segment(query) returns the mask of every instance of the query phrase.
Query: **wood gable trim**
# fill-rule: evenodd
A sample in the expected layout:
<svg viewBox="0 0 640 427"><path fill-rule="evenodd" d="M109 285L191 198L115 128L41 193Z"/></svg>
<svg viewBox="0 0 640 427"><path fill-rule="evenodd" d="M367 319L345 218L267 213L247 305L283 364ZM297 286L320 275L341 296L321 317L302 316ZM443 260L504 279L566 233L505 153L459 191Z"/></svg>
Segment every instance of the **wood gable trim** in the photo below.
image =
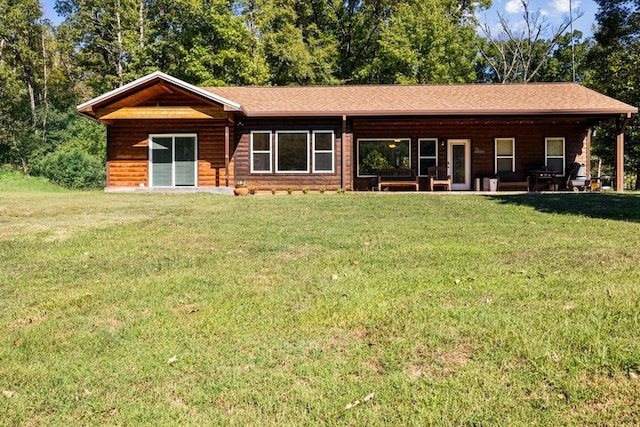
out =
<svg viewBox="0 0 640 427"><path fill-rule="evenodd" d="M196 106L192 107L180 106L158 106L156 107L130 107L97 109L95 113L97 119L101 121L124 119L206 119L223 119L227 117L226 113L219 108L211 107L202 107Z"/></svg>
<svg viewBox="0 0 640 427"><path fill-rule="evenodd" d="M171 93L174 91L182 95L200 100L205 104L220 106L222 111L240 111L240 105L232 101L173 77L160 72L155 72L77 106L76 111L80 114L95 120L99 120L98 111L105 108L131 107L143 102L146 98L155 96L162 91Z"/></svg>

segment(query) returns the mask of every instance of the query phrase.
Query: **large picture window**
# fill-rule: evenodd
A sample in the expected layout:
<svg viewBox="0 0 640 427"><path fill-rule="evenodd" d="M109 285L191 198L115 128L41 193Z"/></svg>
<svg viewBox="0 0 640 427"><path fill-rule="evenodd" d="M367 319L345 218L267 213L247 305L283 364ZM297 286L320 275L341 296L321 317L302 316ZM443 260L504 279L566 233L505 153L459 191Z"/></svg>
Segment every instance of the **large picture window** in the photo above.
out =
<svg viewBox="0 0 640 427"><path fill-rule="evenodd" d="M428 168L433 166L437 166L437 155L438 157L437 146L438 140L434 138L427 138L423 139L419 139L418 144L418 154L419 176L428 176Z"/></svg>
<svg viewBox="0 0 640 427"><path fill-rule="evenodd" d="M360 139L358 142L358 176L364 177L371 176L376 176L379 169L392 168L410 168L410 139Z"/></svg>
<svg viewBox="0 0 640 427"><path fill-rule="evenodd" d="M251 173L270 173L272 169L271 164L271 132L265 131L253 131L251 134L251 152L250 156L251 160Z"/></svg>
<svg viewBox="0 0 640 427"><path fill-rule="evenodd" d="M330 173L334 171L334 135L333 131L313 131L313 172Z"/></svg>
<svg viewBox="0 0 640 427"><path fill-rule="evenodd" d="M515 138L495 138L495 173L506 172L515 172Z"/></svg>
<svg viewBox="0 0 640 427"><path fill-rule="evenodd" d="M547 168L554 171L560 176L564 176L565 154L565 139L561 137L550 137L545 139L545 164Z"/></svg>
<svg viewBox="0 0 640 427"><path fill-rule="evenodd" d="M149 135L150 180L150 186L155 187L195 186L197 181L197 136L193 134L163 134L161 135Z"/></svg>
<svg viewBox="0 0 640 427"><path fill-rule="evenodd" d="M299 173L309 173L309 133L305 131L284 131L282 132L276 132L276 172Z"/></svg>

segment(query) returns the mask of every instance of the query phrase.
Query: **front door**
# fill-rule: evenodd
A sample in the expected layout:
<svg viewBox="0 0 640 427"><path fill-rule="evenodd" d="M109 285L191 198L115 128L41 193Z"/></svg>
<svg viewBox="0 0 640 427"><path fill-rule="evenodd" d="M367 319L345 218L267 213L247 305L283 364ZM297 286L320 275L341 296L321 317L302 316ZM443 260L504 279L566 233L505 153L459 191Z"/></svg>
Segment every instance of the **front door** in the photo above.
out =
<svg viewBox="0 0 640 427"><path fill-rule="evenodd" d="M466 139L453 139L448 141L448 153L447 157L448 163L448 174L451 175L452 181L452 190L471 190L471 172L470 149L470 140Z"/></svg>

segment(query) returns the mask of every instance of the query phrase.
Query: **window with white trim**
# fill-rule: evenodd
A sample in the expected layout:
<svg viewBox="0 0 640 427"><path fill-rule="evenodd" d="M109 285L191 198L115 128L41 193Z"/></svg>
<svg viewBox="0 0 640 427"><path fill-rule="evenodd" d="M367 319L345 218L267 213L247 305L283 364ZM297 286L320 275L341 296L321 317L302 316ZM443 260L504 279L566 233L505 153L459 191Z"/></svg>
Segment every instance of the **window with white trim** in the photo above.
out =
<svg viewBox="0 0 640 427"><path fill-rule="evenodd" d="M515 138L495 138L495 173L506 172L515 172Z"/></svg>
<svg viewBox="0 0 640 427"><path fill-rule="evenodd" d="M309 132L305 131L278 131L276 134L276 172L283 173L309 173Z"/></svg>
<svg viewBox="0 0 640 427"><path fill-rule="evenodd" d="M410 139L359 139L357 142L358 147L357 151L358 159L358 177L372 177L377 176L378 169L393 168L410 168L411 163L410 158Z"/></svg>
<svg viewBox="0 0 640 427"><path fill-rule="evenodd" d="M545 165L547 169L555 171L560 176L564 176L565 172L565 137L547 137L545 140Z"/></svg>
<svg viewBox="0 0 640 427"><path fill-rule="evenodd" d="M252 131L251 134L250 155L251 163L251 173L269 173L272 171L271 160L271 131Z"/></svg>
<svg viewBox="0 0 640 427"><path fill-rule="evenodd" d="M334 131L313 131L312 135L313 137L313 173L330 173L334 172Z"/></svg>
<svg viewBox="0 0 640 427"><path fill-rule="evenodd" d="M434 166L438 166L438 140L435 138L424 138L418 140L418 160L419 176L428 176L428 168Z"/></svg>

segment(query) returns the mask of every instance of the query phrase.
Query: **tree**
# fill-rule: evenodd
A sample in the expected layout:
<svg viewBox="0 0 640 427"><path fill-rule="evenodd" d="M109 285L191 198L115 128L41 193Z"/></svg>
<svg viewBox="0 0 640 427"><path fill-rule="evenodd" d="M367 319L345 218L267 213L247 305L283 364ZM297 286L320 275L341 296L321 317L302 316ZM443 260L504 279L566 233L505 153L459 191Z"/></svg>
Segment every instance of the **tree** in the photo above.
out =
<svg viewBox="0 0 640 427"><path fill-rule="evenodd" d="M143 47L134 62L139 75L145 74L153 68L158 69L197 85L221 85L234 84L239 85L262 84L267 82L266 64L256 48L256 42L241 16L234 8L234 2L230 0L155 0L147 2L146 11L146 22Z"/></svg>
<svg viewBox="0 0 640 427"><path fill-rule="evenodd" d="M587 85L603 93L633 105L640 105L640 73L638 69L640 62L640 0L596 0L599 7L596 17L597 25L594 35L596 43L590 51L588 57L590 72ZM630 122L626 132L625 167L636 174L635 189L640 189L640 121L636 114ZM617 126L614 124L600 128L593 139L593 152L611 165L615 163L615 136L618 132Z"/></svg>
<svg viewBox="0 0 640 427"><path fill-rule="evenodd" d="M479 25L480 30L485 34L486 44L480 51L485 61L484 77L490 81L501 83L516 82L528 83L535 80L537 75L553 53L566 30L570 27L572 22L581 17L582 13L566 17L563 23L556 29L551 28L541 11L532 12L529 6L529 0L520 0L523 10L522 16L523 20L523 26L512 26L503 14L497 13L501 31L495 38L488 24Z"/></svg>
<svg viewBox="0 0 640 427"><path fill-rule="evenodd" d="M471 19L474 10L472 5L467 9L461 8L459 2L436 0L412 0L399 4L380 33L379 52L368 68L371 81L383 83L459 83L475 81L475 63L480 42Z"/></svg>
<svg viewBox="0 0 640 427"><path fill-rule="evenodd" d="M592 42L590 39L584 40L582 32L576 30L572 33L567 33L559 37L557 45L550 57L544 63L532 81L539 82L582 82L586 77L588 71L586 61L588 53L592 46Z"/></svg>
<svg viewBox="0 0 640 427"><path fill-rule="evenodd" d="M264 49L273 82L277 84L398 83L435 83L468 81L474 78L474 62L479 44L471 19L477 7L486 7L490 1L473 2L468 0L322 0L311 2L300 0L245 0L244 6L249 25Z"/></svg>
<svg viewBox="0 0 640 427"><path fill-rule="evenodd" d="M49 59L47 55L50 39L49 29L46 22L42 20L42 11L38 0L0 0L0 13L3 17L0 24L0 133L3 156L3 161L17 165L27 174L30 169L30 160L32 153L39 149L46 137L47 101Z"/></svg>

